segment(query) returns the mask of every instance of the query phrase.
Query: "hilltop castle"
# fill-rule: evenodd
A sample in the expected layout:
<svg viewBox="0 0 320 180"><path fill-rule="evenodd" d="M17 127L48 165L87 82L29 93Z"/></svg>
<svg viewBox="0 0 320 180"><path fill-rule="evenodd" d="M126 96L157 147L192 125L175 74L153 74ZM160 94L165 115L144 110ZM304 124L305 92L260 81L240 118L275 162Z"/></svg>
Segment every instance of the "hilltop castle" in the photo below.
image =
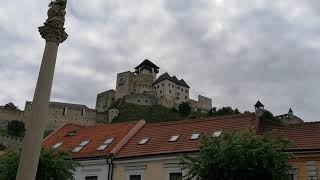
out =
<svg viewBox="0 0 320 180"><path fill-rule="evenodd" d="M144 105L148 106L158 104L170 108L177 108L181 103L185 102L189 103L194 110L198 110L209 111L212 107L212 99L199 95L197 101L190 99L189 92L190 88L188 84L182 79L179 80L176 76L170 76L167 72L157 77L160 68L149 60L147 59L140 64L134 68L134 72L128 71L117 74L116 90L109 90L101 93L97 95L96 106L96 110L99 112L107 111L110 107L113 102L120 100L129 103L140 105Z"/></svg>

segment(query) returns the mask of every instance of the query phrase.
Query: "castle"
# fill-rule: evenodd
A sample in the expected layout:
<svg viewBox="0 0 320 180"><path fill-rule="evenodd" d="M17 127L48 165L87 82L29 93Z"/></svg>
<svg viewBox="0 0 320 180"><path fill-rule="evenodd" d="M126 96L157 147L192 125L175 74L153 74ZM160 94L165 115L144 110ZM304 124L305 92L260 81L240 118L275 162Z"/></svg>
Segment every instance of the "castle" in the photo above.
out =
<svg viewBox="0 0 320 180"><path fill-rule="evenodd" d="M180 104L185 102L190 104L193 110L208 111L212 108L212 99L204 96L199 95L197 100L190 99L189 91L190 89L189 85L182 79L179 80L176 76L170 76L167 72L157 77L160 68L149 60L147 59L140 64L134 68L134 72L128 71L117 74L116 90L112 89L101 93L97 95L96 106L96 110L99 112L103 112L108 110L115 101L121 101L134 104L141 105L149 106L157 104L170 108L177 108Z"/></svg>

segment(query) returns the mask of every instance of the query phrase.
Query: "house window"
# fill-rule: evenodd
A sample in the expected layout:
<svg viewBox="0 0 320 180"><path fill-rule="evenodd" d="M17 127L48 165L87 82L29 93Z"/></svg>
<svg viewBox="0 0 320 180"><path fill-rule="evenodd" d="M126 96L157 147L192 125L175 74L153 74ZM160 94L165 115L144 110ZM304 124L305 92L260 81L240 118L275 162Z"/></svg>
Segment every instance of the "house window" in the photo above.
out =
<svg viewBox="0 0 320 180"><path fill-rule="evenodd" d="M169 180L182 180L182 173L181 172L179 173L170 173L169 176Z"/></svg>
<svg viewBox="0 0 320 180"><path fill-rule="evenodd" d="M170 137L169 142L175 142L179 139L180 135L181 134L179 134L171 136L171 139Z"/></svg>
<svg viewBox="0 0 320 180"><path fill-rule="evenodd" d="M308 180L317 180L317 165L316 161L308 161L307 164L307 170Z"/></svg>
<svg viewBox="0 0 320 180"><path fill-rule="evenodd" d="M141 175L130 175L129 178L129 180L142 180L142 179Z"/></svg>
<svg viewBox="0 0 320 180"><path fill-rule="evenodd" d="M96 176L87 176L86 175L85 180L98 180L98 177Z"/></svg>

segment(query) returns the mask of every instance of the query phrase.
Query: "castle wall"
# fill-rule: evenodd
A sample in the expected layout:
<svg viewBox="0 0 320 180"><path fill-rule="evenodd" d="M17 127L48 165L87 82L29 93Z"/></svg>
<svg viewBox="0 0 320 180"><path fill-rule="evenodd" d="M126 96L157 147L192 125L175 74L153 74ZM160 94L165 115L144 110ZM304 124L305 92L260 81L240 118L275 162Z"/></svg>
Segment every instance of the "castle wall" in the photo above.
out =
<svg viewBox="0 0 320 180"><path fill-rule="evenodd" d="M15 120L19 121L23 121L23 111L8 110L0 108L0 129L1 127L3 129L7 127L8 122Z"/></svg>
<svg viewBox="0 0 320 180"><path fill-rule="evenodd" d="M199 95L198 97L198 101L191 99L190 98L189 102L191 106L194 110L201 110L210 111L208 110L212 109L212 99L209 98L204 96Z"/></svg>
<svg viewBox="0 0 320 180"><path fill-rule="evenodd" d="M125 102L139 105L149 106L154 105L158 103L158 99L155 95L149 94L138 94L134 95L131 95L125 96L124 100Z"/></svg>
<svg viewBox="0 0 320 180"><path fill-rule="evenodd" d="M104 112L108 110L111 106L114 101L115 101L115 97L116 93L115 90L111 90L104 92L97 95L96 106L96 110L99 112Z"/></svg>
<svg viewBox="0 0 320 180"><path fill-rule="evenodd" d="M62 107L49 105L49 112L47 125L47 129L54 129L60 126L65 123L71 123L88 126L91 125L95 125L96 119L96 111L88 108L89 109L84 109L69 107ZM31 114L31 102L27 102L25 107L24 116L23 118L25 119L26 128L28 128L28 122L30 118Z"/></svg>
<svg viewBox="0 0 320 180"><path fill-rule="evenodd" d="M115 98L118 99L130 94L133 94L134 86L134 73L129 71L127 72L119 73L117 76L116 93Z"/></svg>
<svg viewBox="0 0 320 180"><path fill-rule="evenodd" d="M167 80L163 80L155 85L157 96L160 100L161 98L161 105L172 108L172 107L176 107L183 102L188 102L189 100L189 88L188 88L181 86L174 82Z"/></svg>

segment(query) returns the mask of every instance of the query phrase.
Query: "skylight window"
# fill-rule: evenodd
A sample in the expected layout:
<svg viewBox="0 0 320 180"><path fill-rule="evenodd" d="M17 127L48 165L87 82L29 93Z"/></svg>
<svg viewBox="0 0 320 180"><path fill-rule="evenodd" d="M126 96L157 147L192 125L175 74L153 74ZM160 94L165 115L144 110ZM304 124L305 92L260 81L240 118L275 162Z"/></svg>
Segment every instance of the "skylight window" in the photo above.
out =
<svg viewBox="0 0 320 180"><path fill-rule="evenodd" d="M146 144L148 142L150 138L144 138L137 144L141 145Z"/></svg>
<svg viewBox="0 0 320 180"><path fill-rule="evenodd" d="M191 137L190 136L190 140L195 140L199 139L200 135L199 133L193 133Z"/></svg>
<svg viewBox="0 0 320 180"><path fill-rule="evenodd" d="M82 141L79 145L80 146L75 147L72 151L73 152L79 152L82 148L83 150L84 146L85 146L91 141L89 140L84 140L86 141Z"/></svg>
<svg viewBox="0 0 320 180"><path fill-rule="evenodd" d="M213 137L218 137L222 134L222 130L217 130L216 132L215 130L212 136Z"/></svg>
<svg viewBox="0 0 320 180"><path fill-rule="evenodd" d="M89 140L85 140L84 142L83 140L79 146L83 146L87 145L90 141Z"/></svg>
<svg viewBox="0 0 320 180"><path fill-rule="evenodd" d="M101 145L97 148L97 151L102 151L106 149L109 145L111 145L114 140L114 138L110 138L108 139Z"/></svg>
<svg viewBox="0 0 320 180"><path fill-rule="evenodd" d="M63 143L58 143L53 146L52 145L52 149L56 149L60 147Z"/></svg>
<svg viewBox="0 0 320 180"><path fill-rule="evenodd" d="M180 136L180 134L176 134L178 135L173 135L169 140L169 142L174 142L178 140Z"/></svg>
<svg viewBox="0 0 320 180"><path fill-rule="evenodd" d="M74 152L78 152L84 147L80 146L75 148L71 151Z"/></svg>
<svg viewBox="0 0 320 180"><path fill-rule="evenodd" d="M103 143L106 144L111 144L114 140L114 138L110 138L108 139Z"/></svg>

